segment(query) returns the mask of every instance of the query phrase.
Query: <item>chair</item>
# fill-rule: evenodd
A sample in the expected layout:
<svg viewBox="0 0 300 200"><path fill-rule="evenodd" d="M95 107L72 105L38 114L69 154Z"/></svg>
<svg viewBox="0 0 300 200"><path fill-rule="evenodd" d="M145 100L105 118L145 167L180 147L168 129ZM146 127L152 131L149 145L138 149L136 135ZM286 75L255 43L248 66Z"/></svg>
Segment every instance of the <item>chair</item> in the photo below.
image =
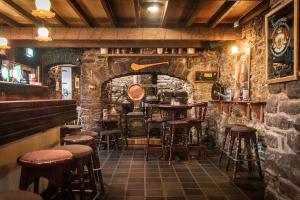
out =
<svg viewBox="0 0 300 200"><path fill-rule="evenodd" d="M201 149L203 152L203 156L205 159L206 155L206 147L205 145L201 145L201 140L203 136L202 131L202 124L205 120L208 104L207 102L201 102L203 103L198 103L193 105L193 106L195 109L195 117L193 118L187 118L186 120L188 123L188 128L189 132L191 132L191 128L195 128L197 132L196 133L196 138L197 142L195 143L193 143L193 137L191 133L189 136L189 149L195 148L198 149L199 157L201 153Z"/></svg>

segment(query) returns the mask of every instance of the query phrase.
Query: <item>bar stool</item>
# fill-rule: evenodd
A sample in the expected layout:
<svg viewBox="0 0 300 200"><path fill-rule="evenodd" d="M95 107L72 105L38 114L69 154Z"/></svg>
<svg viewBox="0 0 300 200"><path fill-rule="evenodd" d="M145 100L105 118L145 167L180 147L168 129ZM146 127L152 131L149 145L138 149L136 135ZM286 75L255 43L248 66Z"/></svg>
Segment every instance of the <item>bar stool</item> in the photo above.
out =
<svg viewBox="0 0 300 200"><path fill-rule="evenodd" d="M228 149L225 149L227 138L230 132L233 127L238 127L243 126L241 127L246 127L245 125L241 124L228 124L224 126L225 130L224 133L224 137L222 143L222 145L220 149L221 152L219 160L219 166L221 166L221 164L222 158L224 154L227 155L228 153Z"/></svg>
<svg viewBox="0 0 300 200"><path fill-rule="evenodd" d="M171 139L169 143L169 164L171 164L171 162L174 150L177 149L182 150L184 151L186 156L188 155L188 122L187 122L183 120L177 120L173 121L167 121L167 125L171 126L170 127L171 135ZM180 133L177 131L181 129L183 131Z"/></svg>
<svg viewBox="0 0 300 200"><path fill-rule="evenodd" d="M66 144L78 144L90 146L93 150L92 156L93 164L93 168L97 182L100 183L101 190L104 194L105 189L104 188L104 184L102 174L102 169L101 169L99 156L98 156L94 141L96 140L91 136L82 134L76 134L74 135L69 135L67 136L63 139Z"/></svg>
<svg viewBox="0 0 300 200"><path fill-rule="evenodd" d="M60 144L63 145L63 139L66 135L78 132L80 131L82 127L78 125L63 125L62 127L61 125L60 132Z"/></svg>
<svg viewBox="0 0 300 200"><path fill-rule="evenodd" d="M149 158L149 154L150 148L155 147L159 147L161 148L162 156L164 157L164 134L163 128L164 130L164 124L162 123L166 122L162 119L160 118L150 118L146 120L145 119L147 131L147 142L145 148L145 158L147 162ZM160 145L158 145L150 144L151 137L154 137L151 135L153 129L155 129L159 130L160 141Z"/></svg>
<svg viewBox="0 0 300 200"><path fill-rule="evenodd" d="M99 194L97 190L95 177L94 174L92 163L92 155L93 151L91 147L84 145L66 145L64 146L60 146L55 148L55 149L64 150L71 152L73 156L72 165L73 170L77 172L76 174L78 178L79 184L80 195L80 199L86 199L85 190L84 167L86 166L88 170L89 180L90 186L92 190L93 194L93 198L96 198Z"/></svg>
<svg viewBox="0 0 300 200"><path fill-rule="evenodd" d="M20 182L19 186L21 190L27 190L28 186L34 181L34 192L38 193L39 178L44 177L48 179L50 184L54 185L57 190L58 195L58 199L62 199L62 191L64 193L67 180L69 180L70 176L69 171L70 173L70 162L72 158L72 154L69 151L49 149L50 150L43 150L35 151L27 153L22 156L18 158L17 162L21 167L21 175Z"/></svg>
<svg viewBox="0 0 300 200"><path fill-rule="evenodd" d="M260 160L258 152L257 140L256 135L256 129L249 127L236 126L232 128L231 127L230 135L230 139L228 157L227 165L226 170L228 171L230 163L230 159L234 161L234 166L233 179L237 178L236 177L237 169L239 164L244 161L248 161L248 166L250 173L252 170L252 161L256 161L259 174L260 178L262 178L263 177L261 169ZM246 150L246 154L247 158L244 158L244 154L241 154L242 149L241 147L241 143L242 139L244 142L244 150ZM237 148L237 149L234 156L233 154L233 148L236 138L238 143ZM255 158L252 157L252 148L254 148Z"/></svg>
<svg viewBox="0 0 300 200"><path fill-rule="evenodd" d="M118 151L118 137L122 134L122 130L118 129L114 129L112 130L108 130L100 131L100 135L101 139L100 143L106 145L107 151L108 153L110 150L111 143Z"/></svg>
<svg viewBox="0 0 300 200"><path fill-rule="evenodd" d="M0 192L0 200L43 200L41 196L37 194L27 191L6 191L4 192Z"/></svg>

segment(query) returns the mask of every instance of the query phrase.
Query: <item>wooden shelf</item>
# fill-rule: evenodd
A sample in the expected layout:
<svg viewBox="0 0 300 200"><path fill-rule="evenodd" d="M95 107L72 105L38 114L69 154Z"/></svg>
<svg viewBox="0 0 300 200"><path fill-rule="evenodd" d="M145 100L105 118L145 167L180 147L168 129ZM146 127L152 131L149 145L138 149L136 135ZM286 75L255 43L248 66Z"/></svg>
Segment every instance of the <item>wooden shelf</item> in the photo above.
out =
<svg viewBox="0 0 300 200"><path fill-rule="evenodd" d="M218 104L219 112L221 113L226 112L224 113L230 114L232 111L232 107L234 106L238 106L240 111L242 112L244 116L246 116L250 121L251 117L251 113L254 112L255 112L260 123L263 123L264 121L264 108L266 104L266 102L262 101L226 101L220 100L222 101L215 100L209 101L214 104Z"/></svg>
<svg viewBox="0 0 300 200"><path fill-rule="evenodd" d="M99 56L106 57L196 57L199 55L197 54L102 54Z"/></svg>

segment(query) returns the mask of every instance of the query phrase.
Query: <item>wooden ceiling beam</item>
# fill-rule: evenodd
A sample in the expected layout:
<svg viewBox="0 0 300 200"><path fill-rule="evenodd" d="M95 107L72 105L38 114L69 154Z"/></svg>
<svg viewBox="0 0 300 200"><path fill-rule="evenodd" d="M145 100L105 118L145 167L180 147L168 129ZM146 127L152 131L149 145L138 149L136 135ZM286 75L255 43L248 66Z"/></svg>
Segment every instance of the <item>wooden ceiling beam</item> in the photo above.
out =
<svg viewBox="0 0 300 200"><path fill-rule="evenodd" d="M202 1L200 0L196 0L198 1L195 1L194 5L189 14L188 15L187 20L185 25L187 26L191 26L194 22L196 17L197 17L199 10L201 7L202 3L201 3Z"/></svg>
<svg viewBox="0 0 300 200"><path fill-rule="evenodd" d="M56 10L55 10L52 6L51 11L55 13L55 18L59 23L65 27L69 27L70 26L66 20L58 14Z"/></svg>
<svg viewBox="0 0 300 200"><path fill-rule="evenodd" d="M140 11L141 13L140 8L140 0L131 0L133 1L134 9L135 19L135 23L137 27L140 27L141 24Z"/></svg>
<svg viewBox="0 0 300 200"><path fill-rule="evenodd" d="M8 24L9 26L16 27L20 27L23 25L14 20L2 13L0 13L0 18L4 20L4 22Z"/></svg>
<svg viewBox="0 0 300 200"><path fill-rule="evenodd" d="M222 21L231 10L234 6L235 4L239 2L240 1L225 1L224 3L217 11L209 20L208 23L209 27L214 28Z"/></svg>
<svg viewBox="0 0 300 200"><path fill-rule="evenodd" d="M36 25L39 26L45 24L43 25L49 26L50 24L44 20L41 20L37 18L35 18L32 14L28 12L24 9L14 2L10 0L3 0L4 2L15 10L24 17L31 21Z"/></svg>
<svg viewBox="0 0 300 200"><path fill-rule="evenodd" d="M163 41L185 40L196 41L205 40L203 41L230 40L236 40L241 39L241 29L234 29L233 27L223 26L219 26L213 29L203 26L204 27L195 27L173 28L65 28L53 27L49 29L51 36L54 40L63 40L67 41L72 40L89 40L93 41L102 40L128 40L132 41L136 40ZM36 28L0 28L0 36L6 37L10 40L34 40L36 31Z"/></svg>
<svg viewBox="0 0 300 200"><path fill-rule="evenodd" d="M165 4L164 5L164 9L162 14L161 21L160 20L161 27L165 27L167 23L167 16L168 16L170 11L170 7L169 4L173 1L171 0L166 0Z"/></svg>
<svg viewBox="0 0 300 200"><path fill-rule="evenodd" d="M77 14L87 25L91 27L95 27L93 21L88 17L86 13L79 4L76 0L67 0L68 3L73 9Z"/></svg>
<svg viewBox="0 0 300 200"><path fill-rule="evenodd" d="M270 0L264 0L261 2L255 7L243 16L238 20L240 25L242 25L246 23L255 17L261 14L270 8Z"/></svg>
<svg viewBox="0 0 300 200"><path fill-rule="evenodd" d="M113 6L112 8L111 1L109 0L100 0L102 5L109 20L112 26L115 27L118 25L116 17L113 11Z"/></svg>

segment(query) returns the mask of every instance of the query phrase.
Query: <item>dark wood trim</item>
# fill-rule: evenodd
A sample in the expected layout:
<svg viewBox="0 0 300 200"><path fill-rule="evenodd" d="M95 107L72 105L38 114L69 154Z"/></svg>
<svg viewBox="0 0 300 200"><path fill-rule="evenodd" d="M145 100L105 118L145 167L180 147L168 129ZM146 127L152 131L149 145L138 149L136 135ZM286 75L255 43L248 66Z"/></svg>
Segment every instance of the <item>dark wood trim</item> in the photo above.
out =
<svg viewBox="0 0 300 200"><path fill-rule="evenodd" d="M0 102L0 143L1 145L17 140L54 127L62 125L67 122L73 120L77 118L76 107L76 100L31 100L29 101L4 101Z"/></svg>
<svg viewBox="0 0 300 200"><path fill-rule="evenodd" d="M193 7L190 12L188 16L189 16L187 21L185 25L187 26L191 26L193 23L198 14L200 7L201 9L202 2L203 1L199 0L195 2Z"/></svg>
<svg viewBox="0 0 300 200"><path fill-rule="evenodd" d="M208 24L211 28L215 28L226 16L231 10L235 4L239 2L240 1L225 1L224 3L214 15L209 19Z"/></svg>
<svg viewBox="0 0 300 200"><path fill-rule="evenodd" d="M2 13L0 13L0 18L4 20L6 24L7 23L9 26L16 27L21 27L22 25L16 21L14 20Z"/></svg>
<svg viewBox="0 0 300 200"><path fill-rule="evenodd" d="M15 10L24 17L31 21L36 25L39 26L43 24L47 26L51 25L47 22L48 21L37 19L39 18L35 18L32 14L28 12L24 9L14 2L10 0L3 0L3 1Z"/></svg>
<svg viewBox="0 0 300 200"><path fill-rule="evenodd" d="M169 4L172 3L172 0L166 0L165 4L164 5L164 9L162 14L161 19L160 21L161 27L165 27L167 22L167 18L169 14L170 10L170 8Z"/></svg>
<svg viewBox="0 0 300 200"><path fill-rule="evenodd" d="M113 11L113 6L112 8L111 1L109 0L100 0L103 7L107 16L107 17L109 20L112 26L114 27L118 25L116 17Z"/></svg>
<svg viewBox="0 0 300 200"><path fill-rule="evenodd" d="M186 47L203 48L203 44L201 41L181 40L170 40L166 41L158 40L154 41L140 40L104 40L96 40L98 41L92 40L54 40L50 42L46 43L42 43L37 41L20 40L11 43L15 47L26 47L49 48L54 48L52 47L59 48L99 48L103 47L114 48L137 48L144 47L153 48L160 47L164 48L181 47Z"/></svg>
<svg viewBox="0 0 300 200"><path fill-rule="evenodd" d="M73 9L82 20L90 27L95 27L94 23L93 22L88 16L86 13L79 4L76 0L67 0L68 3Z"/></svg>
<svg viewBox="0 0 300 200"><path fill-rule="evenodd" d="M135 19L135 23L137 27L140 27L141 22L140 19L141 21L140 16L140 0L132 0L133 2L134 7L133 10L134 8Z"/></svg>
<svg viewBox="0 0 300 200"><path fill-rule="evenodd" d="M270 0L264 0L255 7L243 16L238 20L240 25L242 25L246 23L255 17L258 16L268 10L269 10L270 6Z"/></svg>
<svg viewBox="0 0 300 200"><path fill-rule="evenodd" d="M55 13L55 18L59 23L65 27L70 27L70 26L66 20L62 17L52 8L51 10L53 10L51 11Z"/></svg>

